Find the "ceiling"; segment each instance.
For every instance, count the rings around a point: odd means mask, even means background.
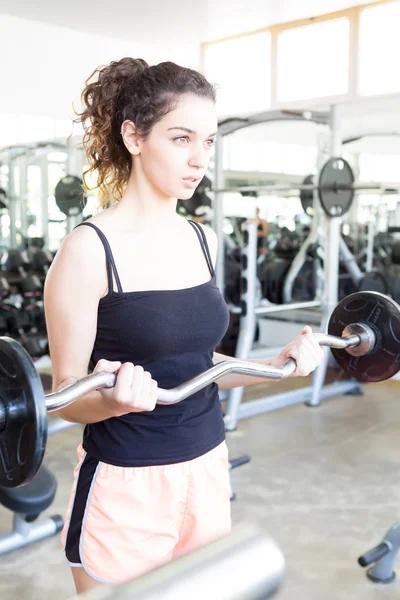
[[[115,0],[101,4],[95,0],[70,0],[61,4],[53,0],[0,0],[0,13],[6,14],[29,20],[33,20],[114,38],[120,38],[143,43],[158,44],[161,40],[183,45],[187,40],[203,42],[254,30],[283,22],[314,16],[348,8],[358,4],[369,4],[372,0],[252,0],[248,3],[243,0],[198,0],[192,3],[185,0],[171,0],[167,2],[160,0]]]
[[[171,0],[164,2],[157,0],[140,1],[136,0],[114,0],[110,2],[100,3],[94,0],[71,0],[64,2],[60,11],[60,2],[49,0],[0,0],[0,12],[9,15],[25,19],[48,23],[80,31],[84,31],[108,37],[125,39],[150,44],[162,41],[183,44],[189,39],[193,40],[193,33],[198,30],[202,32],[204,23],[205,7],[201,2],[188,3],[184,0]]]

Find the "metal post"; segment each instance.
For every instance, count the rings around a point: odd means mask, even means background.
[[[340,226],[342,220],[338,217],[331,218],[327,216],[325,224],[324,265],[325,281],[323,299],[322,321],[321,324],[322,331],[326,330],[329,318],[338,301],[339,252]],[[324,384],[330,355],[329,349],[324,348],[323,360],[320,366],[313,374],[312,393],[310,400],[305,403],[310,406],[318,406],[320,403],[320,398],[321,390]],[[331,157],[339,157],[341,152],[341,142],[340,121],[337,106],[331,106],[331,144],[330,151]]]
[[[363,274],[358,265],[357,261],[355,257],[348,247],[342,236],[339,233],[339,250],[342,261],[345,265],[348,272],[354,284],[354,285],[358,286],[363,275]]]
[[[294,259],[286,276],[283,289],[283,300],[285,304],[289,303],[293,301],[293,288],[294,282],[304,265],[307,258],[307,253],[311,245],[318,241],[318,222],[315,216],[314,217],[311,226],[309,235],[303,243],[300,249]]]
[[[245,244],[242,249],[241,296],[241,301],[242,313],[240,321],[240,327],[236,350],[235,357],[244,360],[248,358],[253,344],[257,322],[256,315],[257,258],[257,224],[255,220],[249,220],[244,225],[244,238]],[[231,431],[235,429],[237,424],[240,405],[242,399],[244,387],[236,387],[230,391],[226,409],[225,422],[226,430]]]
[[[42,231],[42,236],[44,239],[44,247],[47,248],[49,247],[49,227],[48,204],[49,189],[48,170],[48,163],[47,156],[43,155],[39,161],[41,172],[41,209]]]
[[[20,222],[21,220],[20,230],[23,237],[27,237],[28,223],[28,204],[27,200],[28,192],[28,154],[24,154],[17,159],[19,170],[19,174],[20,212]]]
[[[372,271],[373,267],[374,249],[375,227],[375,218],[370,218],[367,225],[367,251],[366,258],[365,273]]]
[[[8,191],[8,207],[10,223],[9,236],[9,248],[16,248],[16,204],[15,181],[15,163],[10,153],[9,158]]]
[[[223,193],[217,191],[214,193],[213,208],[213,216],[212,227],[217,235],[219,247],[216,262],[216,277],[217,285],[224,296],[225,286],[224,259],[225,250],[224,252],[223,211]],[[221,190],[224,186],[223,163],[223,147],[224,139],[222,135],[218,135],[216,139],[215,154],[214,181],[214,190]]]

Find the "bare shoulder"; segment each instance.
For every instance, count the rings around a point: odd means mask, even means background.
[[[65,237],[56,256],[62,254],[72,255],[77,258],[82,257],[83,260],[86,257],[92,260],[101,255],[101,250],[104,251],[101,241],[96,231],[92,227],[84,226],[80,226],[75,229]]]
[[[90,226],[78,226],[64,239],[62,246],[70,252],[71,251],[77,254],[82,253],[91,258],[98,256],[103,259],[104,251],[104,247],[96,230]],[[85,223],[92,224],[105,234],[110,228],[110,224],[112,224],[112,218],[107,208],[89,218]]]
[[[205,233],[208,244],[210,251],[212,262],[215,268],[218,248],[218,239],[216,234],[212,228],[201,223],[199,224]]]
[[[218,248],[218,240],[217,236],[215,232],[212,228],[201,223],[199,223],[205,234],[207,239],[207,241],[210,247],[210,251],[212,247]]]

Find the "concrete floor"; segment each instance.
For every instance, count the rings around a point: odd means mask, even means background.
[[[237,432],[227,434],[231,457],[249,452],[252,462],[232,472],[232,481],[238,498],[232,505],[234,524],[244,520],[259,523],[278,543],[286,556],[287,570],[285,585],[277,596],[281,600],[382,600],[400,598],[400,581],[386,586],[371,584],[357,563],[357,557],[379,541],[388,527],[400,517],[400,408],[398,381],[366,386],[364,397],[340,397],[325,401],[321,407],[313,409],[298,405],[240,422]],[[2,600],[55,598],[65,600],[74,594],[74,586],[61,548],[59,535],[0,558],[0,595]],[[75,449],[81,437],[80,426],[57,434],[49,439],[45,461],[57,475],[58,489],[56,499],[48,514],[64,513],[72,480],[72,470],[76,461]],[[11,522],[11,513],[0,506],[0,534],[7,532]],[[250,387],[246,397],[253,398],[277,384]],[[280,392],[287,382],[279,384]]]

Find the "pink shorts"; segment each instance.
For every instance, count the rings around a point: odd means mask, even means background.
[[[80,444],[77,451],[79,462],[74,471],[74,482],[67,511],[62,538],[69,564],[73,567],[82,567],[90,577],[105,583],[122,583],[170,561],[174,558],[211,542],[229,533],[231,528],[228,450],[225,441],[213,450],[193,460],[170,465],[126,468],[110,465],[88,456]]]

